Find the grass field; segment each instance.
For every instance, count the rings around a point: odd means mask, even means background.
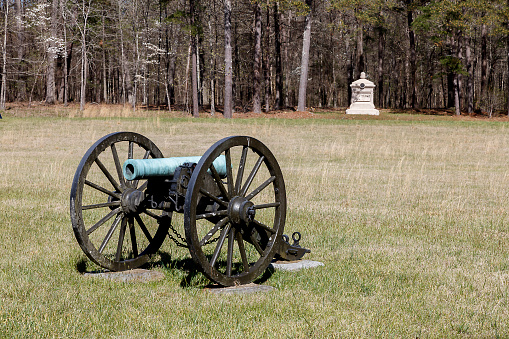
[[[383,119],[320,119],[298,120],[274,119],[207,119],[123,118],[13,117],[5,116],[0,122],[0,320],[0,337],[159,338],[163,337],[244,338],[363,338],[509,337],[509,132],[507,122],[412,118],[402,115],[390,115]],[[190,276],[190,254],[167,240],[149,268],[165,273],[165,280],[148,283],[123,283],[83,277],[79,267],[89,271],[99,269],[87,261],[74,237],[69,218],[69,191],[76,167],[89,146],[106,133],[125,130],[139,132],[154,141],[166,156],[199,155],[221,137],[240,134],[258,138],[270,148],[280,163],[286,181],[288,204],[286,232],[300,231],[303,235],[302,244],[312,250],[307,259],[322,261],[326,266],[297,272],[275,272],[263,283],[277,288],[269,293],[241,295],[217,295],[206,292],[207,279],[200,275]]]

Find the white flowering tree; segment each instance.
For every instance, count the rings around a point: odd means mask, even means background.
[[[85,107],[86,97],[86,87],[88,75],[87,41],[88,27],[88,22],[91,11],[91,0],[73,0],[68,2],[68,14],[72,22],[77,29],[79,33],[81,48],[80,80],[80,111],[83,111]]]
[[[39,50],[43,51],[44,60],[31,60],[35,66],[34,73],[34,83],[32,87],[32,92],[37,83],[37,79],[41,75],[43,70],[45,75],[46,93],[45,103],[52,104],[56,102],[55,69],[55,59],[65,53],[65,47],[64,40],[58,36],[57,32],[58,14],[59,6],[58,0],[52,0],[52,4],[46,3],[40,3],[30,7],[26,8],[23,16],[17,18],[21,23],[24,29],[34,35],[36,43],[39,47]]]

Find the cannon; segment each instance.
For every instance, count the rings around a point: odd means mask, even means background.
[[[286,196],[285,185],[280,167],[271,151],[259,140],[246,136],[234,136],[225,138],[215,143],[201,156],[164,158],[159,148],[145,136],[130,132],[118,132],[104,136],[89,148],[79,164],[72,183],[70,198],[70,214],[74,234],[82,250],[91,261],[108,270],[115,271],[134,269],[146,263],[159,249],[167,236],[180,246],[188,248],[192,258],[204,275],[214,282],[224,286],[230,286],[251,283],[264,272],[274,258],[286,260],[297,260],[310,251],[300,246],[300,232],[293,233],[293,244],[289,244],[289,237],[283,234],[286,214]],[[186,236],[181,235],[174,224],[180,219]]]

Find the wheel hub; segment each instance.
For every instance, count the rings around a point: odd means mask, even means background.
[[[144,193],[139,190],[131,188],[127,188],[122,194],[121,201],[121,205],[124,212],[128,214],[130,213],[134,213],[138,212],[140,206],[144,199]]]
[[[254,208],[254,204],[250,201],[243,197],[236,196],[230,200],[228,207],[228,214],[232,223],[237,225],[244,224],[248,224],[254,220],[256,212]]]

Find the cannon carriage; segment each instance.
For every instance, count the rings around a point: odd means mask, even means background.
[[[90,147],[79,164],[71,187],[70,206],[71,220],[75,236],[84,253],[96,264],[111,271],[120,271],[136,268],[146,263],[152,254],[157,252],[167,236],[179,245],[188,248],[193,259],[202,272],[212,281],[224,286],[250,283],[263,273],[275,257],[287,260],[297,260],[310,251],[299,245],[300,235],[297,231],[292,236],[295,243],[289,244],[289,237],[283,234],[286,214],[286,196],[285,185],[279,165],[271,151],[257,139],[245,136],[234,136],[225,138],[215,143],[200,157],[182,157],[164,158],[162,153],[154,143],[140,134],[129,132],[117,132],[103,137]],[[179,214],[183,220],[185,236],[181,235],[173,225]]]

